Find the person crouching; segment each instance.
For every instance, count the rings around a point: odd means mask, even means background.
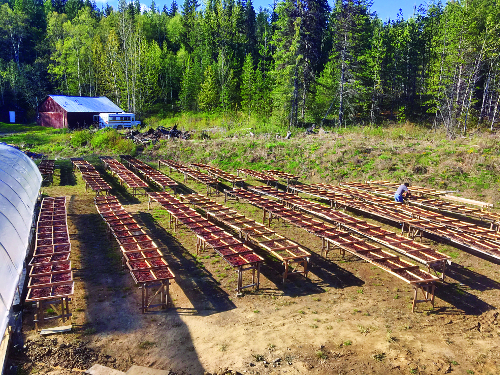
[[[408,187],[411,185],[407,182],[405,182],[399,186],[396,192],[394,197],[396,202],[403,203],[404,203],[404,200],[410,197],[411,193],[410,194]]]

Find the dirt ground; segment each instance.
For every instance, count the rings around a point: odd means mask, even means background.
[[[328,260],[320,257],[321,240],[302,230],[280,222],[272,223],[272,228],[305,246],[313,253],[308,279],[294,274],[284,286],[281,281],[282,264],[267,257],[262,268],[260,291],[246,291],[242,297],[235,296],[236,274],[220,257],[208,251],[196,257],[195,236],[184,227],[175,232],[168,228],[168,216],[158,205],[148,210],[146,197],[133,197],[110,176],[106,176],[121,202],[144,226],[161,248],[177,278],[171,288],[172,305],[166,310],[140,314],[140,292],[127,271],[122,268],[118,245],[106,234],[106,228],[93,203],[93,193],[86,193],[80,175],[73,173],[69,161],[59,161],[53,185],[42,188],[46,195],[68,197],[68,217],[72,247],[71,259],[75,278],[75,295],[71,303],[73,332],[42,338],[34,331],[32,307],[27,304],[24,316],[25,347],[12,352],[11,360],[20,367],[18,373],[80,373],[96,362],[125,371],[133,364],[168,370],[175,374],[231,373],[260,374],[500,374],[500,319],[497,308],[500,304],[500,275],[498,265],[450,246],[424,240],[453,257],[453,265],[448,268],[446,283],[438,283],[435,309],[428,304],[418,304],[415,314],[411,312],[412,291],[409,285],[380,269],[351,256],[342,257],[332,251]],[[260,222],[262,212],[249,204],[228,202],[233,207]],[[188,181],[182,190],[204,193],[205,188],[201,185]],[[172,177],[182,183],[181,175],[173,173]],[[223,196],[213,198],[221,202]]]

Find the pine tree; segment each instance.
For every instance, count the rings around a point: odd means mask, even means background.
[[[301,19],[298,15],[298,10],[295,3],[289,0],[279,4],[276,11],[278,15],[278,20],[276,24],[276,30],[273,36],[273,43],[275,51],[273,56],[274,60],[274,69],[272,73],[274,84],[272,93],[273,105],[273,114],[279,122],[288,124],[289,128],[297,125],[299,97],[299,79],[301,75],[301,61],[303,57],[300,53],[301,27]]]
[[[249,52],[246,56],[243,67],[241,89],[241,105],[242,109],[249,117],[251,116],[255,106],[256,86],[256,76],[255,72],[253,68],[253,60],[252,56]]]
[[[208,66],[204,73],[204,81],[201,85],[201,88],[198,99],[200,108],[210,112],[218,108],[220,100],[219,99],[217,80],[215,69],[212,68],[212,66]]]
[[[192,58],[188,56],[185,62],[183,77],[181,83],[180,100],[181,108],[185,111],[194,111],[198,110],[198,106],[199,82],[198,66]]]
[[[169,15],[170,17],[174,17],[177,14],[178,10],[178,6],[176,0],[172,0],[171,6],[169,11]]]

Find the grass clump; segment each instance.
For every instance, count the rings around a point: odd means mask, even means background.
[[[381,362],[382,361],[385,359],[386,355],[384,352],[376,352],[378,353],[374,353],[372,357],[377,361]]]
[[[145,341],[141,341],[138,345],[139,348],[142,349],[149,349],[157,345],[156,344],[156,343],[151,341],[147,341],[147,340]]]
[[[260,354],[254,354],[252,355],[255,361],[258,362],[264,361],[265,359],[264,355]]]
[[[315,353],[317,358],[320,359],[326,359],[328,358],[326,353],[324,351],[320,350],[319,351],[315,351],[317,352]]]

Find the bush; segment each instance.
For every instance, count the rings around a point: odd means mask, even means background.
[[[75,148],[81,147],[87,145],[88,143],[92,138],[92,134],[87,130],[78,130],[80,131],[75,131],[72,135],[70,141],[71,146]]]
[[[115,145],[120,137],[119,133],[114,129],[108,128],[100,130],[94,134],[91,140],[91,144],[93,148],[99,149],[110,148]]]
[[[132,140],[127,139],[123,139],[116,129],[106,128],[95,133],[90,142],[93,148],[99,150],[116,154],[128,154],[135,155],[136,151],[136,147]]]

